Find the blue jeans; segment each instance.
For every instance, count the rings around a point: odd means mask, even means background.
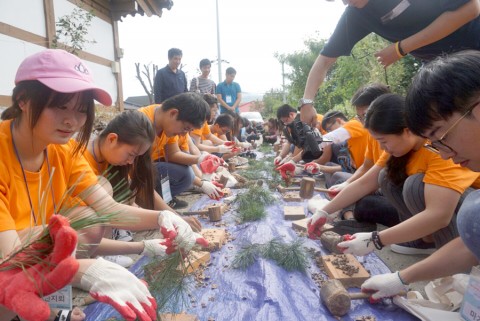
[[[171,193],[172,197],[178,195],[187,189],[192,185],[194,178],[194,173],[191,167],[189,166],[172,163],[162,162],[155,162],[154,165],[157,171],[155,181],[156,182],[155,189],[162,196],[161,185],[161,179],[167,175],[169,176],[170,185]]]
[[[459,234],[467,248],[475,255],[477,259],[480,259],[480,190],[475,190],[468,195],[465,199],[458,213],[457,218],[457,226]]]

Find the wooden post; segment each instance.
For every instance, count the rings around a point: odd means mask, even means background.
[[[230,173],[233,173],[236,169],[236,164],[234,162],[230,161],[228,163],[228,169]]]
[[[303,199],[309,199],[313,197],[313,194],[315,186],[315,181],[313,178],[305,177],[303,178],[302,179],[300,189],[300,197]]]
[[[208,208],[208,212],[209,218],[211,222],[216,222],[221,220],[222,214],[222,210],[220,206],[218,205],[213,206]]]

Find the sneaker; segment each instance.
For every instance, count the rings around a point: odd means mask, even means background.
[[[103,256],[104,259],[117,264],[121,266],[126,268],[131,266],[134,262],[135,261],[131,258],[127,256],[121,255],[113,255],[109,256]]]
[[[114,228],[112,231],[114,241],[115,240],[123,241],[125,242],[129,242],[133,241],[133,233],[130,231],[129,230],[117,229]]]
[[[436,248],[434,243],[427,243],[420,239],[418,240],[396,244],[392,244],[390,247],[391,250],[396,253],[408,255],[429,255],[435,252]]]
[[[337,221],[332,223],[333,227],[332,231],[340,235],[348,234],[352,235],[356,233],[367,232],[371,232],[377,230],[377,225],[374,223],[364,222],[360,222],[353,219],[343,220]]]
[[[180,209],[188,207],[188,202],[181,200],[175,197],[172,197],[172,199],[168,204],[171,208],[176,209]]]

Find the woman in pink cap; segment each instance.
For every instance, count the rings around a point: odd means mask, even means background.
[[[177,245],[188,251],[198,242],[206,246],[206,241],[191,230],[188,224],[172,212],[147,210],[117,203],[97,184],[97,178],[81,154],[89,140],[95,114],[94,99],[107,106],[113,103],[109,94],[95,85],[90,70],[79,58],[62,50],[48,49],[26,58],[21,64],[17,72],[12,98],[13,105],[3,112],[0,127],[0,244],[0,253],[4,259],[0,263],[0,320],[9,320],[16,315],[26,320],[53,320],[49,307],[41,298],[69,284],[89,292],[96,300],[113,305],[126,320],[139,319],[145,321],[156,320],[156,303],[145,284],[141,282],[129,271],[115,264],[102,259],[89,259],[97,255],[120,254],[143,254],[166,255],[176,250]],[[110,223],[114,227],[141,230],[160,228],[166,240],[150,240],[136,244],[128,251],[115,247],[111,240],[104,244],[102,225],[95,225],[83,229],[77,236],[69,226],[69,220],[74,224],[79,216]],[[68,212],[69,219],[55,213],[63,212],[74,197],[83,201],[86,206],[77,206]],[[30,251],[25,250],[26,246],[35,253],[41,253],[40,260],[28,260]],[[74,251],[78,236],[79,242],[87,245],[86,251]],[[105,213],[108,213],[117,213],[111,223]],[[47,248],[43,247],[45,236],[51,240]],[[72,318],[82,320],[85,315],[76,313]],[[78,145],[70,139],[77,133]],[[70,193],[70,197],[63,199],[64,193]],[[74,252],[78,260],[71,257]]]

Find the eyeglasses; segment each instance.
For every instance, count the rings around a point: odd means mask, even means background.
[[[364,121],[366,117],[366,113],[365,113],[361,115],[357,114],[355,117],[357,118],[357,120],[363,123],[363,121]]]
[[[449,129],[437,140],[435,141],[431,141],[430,144],[425,144],[424,147],[429,150],[435,153],[439,154],[440,152],[444,152],[449,154],[451,153],[455,153],[455,151],[449,146],[445,143],[445,140],[447,136],[460,122],[463,119],[469,114],[473,111],[473,109],[479,105],[480,101],[477,101],[469,107],[465,113],[451,125]]]

